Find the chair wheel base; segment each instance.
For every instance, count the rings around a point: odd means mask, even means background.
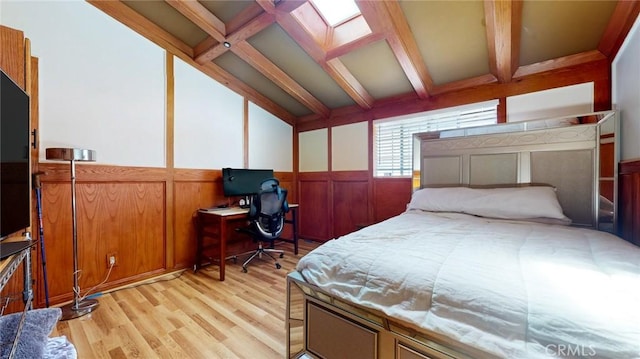
[[[275,264],[276,269],[281,269],[281,265],[278,263]]]
[[[242,270],[243,273],[247,273],[248,272],[247,268],[243,267]]]

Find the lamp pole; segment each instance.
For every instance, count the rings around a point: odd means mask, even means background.
[[[76,180],[75,161],[96,161],[96,152],[91,150],[72,148],[46,148],[46,160],[70,161],[71,195],[72,223],[73,259],[73,289],[74,297],[73,302],[61,307],[62,311],[61,320],[68,320],[83,316],[93,311],[99,304],[97,300],[91,299],[82,299],[80,296],[78,261],[77,215],[76,200]]]

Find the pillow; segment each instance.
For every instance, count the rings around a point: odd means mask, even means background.
[[[460,212],[479,216],[506,219],[554,218],[564,221],[570,220],[564,215],[553,187],[543,186],[531,186],[529,187],[488,188],[449,187],[441,188],[426,188],[416,191],[412,197],[407,209],[416,209],[439,212]]]
[[[49,336],[60,317],[62,312],[60,308],[47,308],[27,311],[25,320],[15,354],[15,358],[42,358],[44,354],[44,350]],[[19,323],[24,312],[19,312],[0,317],[0,341],[1,345],[0,352],[0,357],[4,358],[9,356]]]

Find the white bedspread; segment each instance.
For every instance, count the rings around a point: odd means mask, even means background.
[[[341,298],[377,310],[427,329],[442,333],[458,341],[506,358],[578,357],[619,358],[640,358],[640,249],[614,236],[602,232],[571,227],[488,219],[461,214],[409,211],[401,215],[326,243],[302,258],[296,267],[307,281]]]

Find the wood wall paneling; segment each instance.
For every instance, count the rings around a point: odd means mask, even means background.
[[[175,268],[183,268],[191,266],[195,263],[196,247],[196,239],[195,216],[198,208],[207,208],[228,202],[222,195],[222,185],[220,181],[211,182],[176,182],[174,186],[175,190],[174,198],[175,200],[175,239],[174,247],[175,259]]]
[[[328,174],[324,173],[299,173],[299,202],[300,206],[299,213],[299,231],[300,237],[307,239],[323,241],[330,240],[332,224],[329,208],[331,195]]]
[[[78,218],[79,268],[84,271],[80,278],[80,285],[83,291],[101,282],[107,274],[107,254],[117,254],[117,266],[113,269],[107,282],[95,290],[101,291],[176,270],[192,267],[195,261],[196,241],[196,232],[193,219],[197,209],[224,204],[234,205],[235,199],[223,197],[221,170],[148,168],[109,166],[90,164],[76,164]],[[72,299],[72,259],[70,187],[69,164],[47,162],[41,164],[41,170],[47,174],[43,178],[43,201],[45,229],[45,243],[47,250],[50,299],[52,303],[60,303]],[[276,177],[280,178],[282,187],[294,186],[294,175],[290,172],[276,172]],[[252,248],[253,244],[240,234],[233,234],[233,238],[245,242],[237,247],[238,251]],[[173,236],[168,236],[166,221],[173,221]],[[296,202],[296,193],[292,192],[290,202]],[[173,198],[172,206],[167,206],[168,197]],[[44,295],[39,295],[40,304],[44,303]],[[172,248],[172,253],[168,253],[168,248]],[[290,237],[291,231],[284,234]],[[173,187],[173,193],[167,193]]]
[[[158,182],[132,183],[87,182],[77,179],[76,190],[78,248],[78,259],[81,272],[79,277],[80,287],[84,291],[100,283],[106,278],[108,271],[107,255],[116,255],[116,265],[109,274],[108,283],[112,286],[146,274],[151,275],[163,271],[165,267],[165,230],[164,183]],[[49,283],[49,292],[53,303],[72,299],[71,290],[73,285],[71,187],[69,182],[43,182],[43,216],[46,252],[49,259],[47,268]]]
[[[80,288],[84,291],[103,281],[108,273],[107,255],[116,254],[116,265],[111,272],[106,283],[94,290],[101,291],[166,272],[166,250],[167,246],[166,221],[171,218],[165,210],[167,170],[156,168],[125,167],[85,164],[76,164],[76,195],[78,227],[78,254],[80,274]],[[41,172],[43,212],[44,234],[50,301],[55,304],[72,299],[73,276],[72,252],[70,164],[61,162],[45,162],[39,164]],[[37,305],[42,306],[44,302],[44,294],[40,291]],[[38,276],[42,279],[42,270]]]
[[[411,198],[412,188],[411,178],[375,178],[373,182],[374,192],[374,222],[379,222],[404,212]]]
[[[333,237],[338,237],[357,230],[359,225],[367,225],[369,222],[368,214],[369,202],[368,190],[369,186],[367,181],[332,181],[333,189],[333,211],[334,215],[333,232]]]
[[[363,225],[367,225],[384,220],[401,213],[405,210],[411,196],[411,178],[376,178],[370,179],[368,171],[342,171],[332,172],[299,173],[300,189],[300,234],[302,238],[321,241],[325,241],[354,231]]]
[[[620,169],[619,180],[620,184],[619,191],[620,199],[619,214],[619,232],[622,238],[630,242],[640,246],[640,158],[639,160],[625,161],[620,164]]]
[[[26,69],[25,60],[25,38],[23,32],[0,25],[0,68],[22,88],[26,90],[25,83],[26,78],[25,73]]]

